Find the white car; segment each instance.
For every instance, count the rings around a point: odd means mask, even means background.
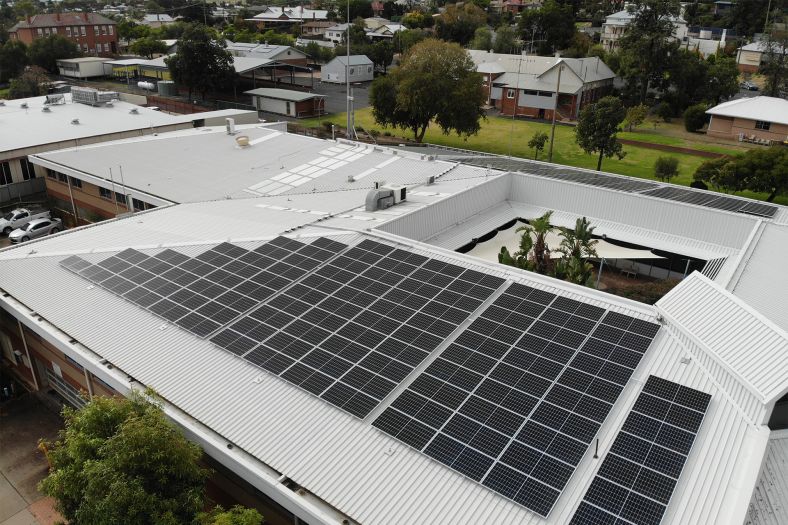
[[[50,211],[37,212],[33,212],[25,208],[18,208],[8,213],[0,218],[0,230],[3,234],[8,235],[15,229],[20,228],[32,220],[48,218],[50,217]]]
[[[13,231],[9,234],[9,238],[12,243],[18,243],[25,242],[38,237],[56,233],[62,230],[62,223],[61,219],[55,218],[45,218],[31,221],[25,225]]]

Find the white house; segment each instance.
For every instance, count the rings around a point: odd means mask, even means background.
[[[321,70],[321,79],[323,82],[336,83],[346,83],[346,71],[351,82],[365,82],[372,81],[374,76],[374,66],[372,61],[365,55],[351,55],[348,63],[347,56],[338,56],[323,66]]]
[[[618,41],[627,32],[627,27],[634,17],[635,14],[625,9],[610,15],[606,18],[601,35],[601,44],[607,52],[618,50],[619,46]],[[686,39],[688,30],[687,22],[680,17],[671,17],[674,27],[673,38],[683,42]]]
[[[348,25],[347,23],[341,23],[328,28],[325,33],[324,36],[325,39],[336,43],[340,43],[343,41],[345,32],[347,31]]]
[[[141,25],[145,25],[153,28],[157,28],[174,23],[176,21],[168,14],[145,14],[143,18],[140,22]]]
[[[261,23],[264,25],[273,25],[299,23],[303,22],[324,20],[328,20],[328,11],[305,8],[302,6],[291,7],[285,6],[281,7],[269,6],[262,12],[247,20],[253,22]]]

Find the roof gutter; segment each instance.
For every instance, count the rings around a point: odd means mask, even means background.
[[[181,428],[188,439],[200,445],[207,454],[300,519],[316,524],[329,525],[348,525],[355,522],[327,503],[306,491],[293,491],[283,483],[287,477],[233,444],[216,432],[163,398],[158,399],[167,417]],[[143,390],[147,387],[37,314],[5,291],[0,290],[0,306],[33,332],[118,392],[127,395],[133,390]]]

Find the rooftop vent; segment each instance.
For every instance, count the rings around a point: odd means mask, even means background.
[[[99,91],[95,89],[75,86],[71,90],[73,102],[78,103],[95,106],[105,105],[113,100],[118,100],[119,96],[118,92],[110,91]]]
[[[242,135],[235,138],[236,142],[239,146],[244,147],[248,147],[250,144],[249,137],[245,135]]]
[[[27,102],[22,102],[24,103],[21,103],[20,107],[24,109],[27,109],[29,106]]]
[[[51,111],[51,109],[50,108],[45,106],[45,107],[42,108],[42,112],[50,113]]]
[[[0,107],[4,107],[6,105],[4,100],[0,100]]]
[[[71,120],[71,124],[74,125],[79,125],[80,123],[79,119],[78,118],[74,118],[76,119]]]
[[[129,113],[135,115],[139,114],[138,108],[133,108],[129,110]]]

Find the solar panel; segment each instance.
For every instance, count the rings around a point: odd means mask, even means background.
[[[609,523],[630,523],[636,525],[657,525],[661,522],[708,406],[711,396],[707,394],[652,375],[648,380],[587,491],[571,522],[574,525],[593,525]]]
[[[512,284],[415,379],[372,424],[451,468],[543,516],[547,516],[561,492],[659,328],[658,325],[519,284]]]
[[[749,214],[767,217],[772,217],[777,211],[777,207],[769,204],[753,202],[740,198],[696,191],[676,187],[664,186],[643,192],[642,194],[670,200],[689,203],[712,208]]]
[[[344,244],[328,239],[310,245],[281,236],[251,251],[229,243],[221,243],[193,257],[168,249],[151,256],[134,249],[126,249],[95,264],[90,263],[74,255],[61,261],[61,265],[69,270],[200,337],[206,337],[259,304],[335,255]],[[243,345],[235,344],[230,351],[239,352]]]
[[[328,262],[280,294],[217,333],[211,340],[251,362],[362,419],[503,283],[502,279],[429,258],[376,241],[364,240]],[[337,254],[336,241],[318,239],[311,246],[315,249]]]

